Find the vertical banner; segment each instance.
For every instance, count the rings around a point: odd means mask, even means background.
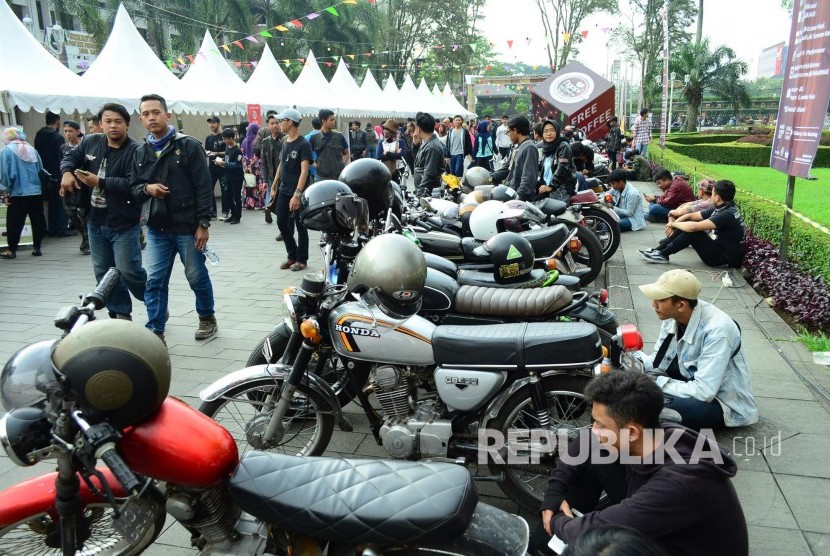
[[[663,85],[662,97],[661,120],[659,145],[662,150],[665,146],[665,142],[667,129],[668,105],[669,77],[669,27],[668,23],[669,11],[669,2],[666,0],[662,14],[663,32],[663,77],[662,81]]]
[[[247,109],[248,123],[255,123],[261,126],[261,106],[258,104],[248,104]]]
[[[815,158],[830,97],[830,0],[795,0],[785,74],[770,162],[771,167],[789,175],[806,178]]]

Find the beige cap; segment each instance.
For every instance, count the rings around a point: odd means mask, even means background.
[[[673,296],[677,296],[686,299],[697,299],[702,287],[700,281],[689,271],[680,269],[676,269],[663,273],[656,282],[650,284],[640,285],[639,288],[646,297],[655,300],[662,300]]]

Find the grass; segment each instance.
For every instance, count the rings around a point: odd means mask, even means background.
[[[816,334],[803,331],[798,335],[797,339],[807,347],[812,352],[830,352],[830,336],[828,336],[822,332]]]

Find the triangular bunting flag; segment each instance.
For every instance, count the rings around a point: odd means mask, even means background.
[[[224,44],[220,46],[228,52],[232,51],[231,50],[229,46],[230,45]]]
[[[306,16],[306,18],[309,20],[313,20],[319,17],[319,13],[311,13]]]
[[[173,65],[171,60],[167,59],[169,60],[166,60],[166,65],[167,63],[168,68],[172,69]]]
[[[474,54],[477,50],[477,45],[473,43],[469,45],[473,53],[474,51]]]
[[[580,33],[583,39],[586,39],[588,34],[588,30],[584,30],[580,32]]]
[[[186,56],[192,65],[194,63],[194,59],[193,55],[188,55]]]
[[[514,40],[508,40],[506,41],[507,43],[509,48],[512,48]]]
[[[333,62],[324,62],[327,67],[331,67],[333,66]]]
[[[178,57],[177,60],[181,63],[179,64],[184,65],[185,63],[183,58],[182,57]]]
[[[327,8],[324,10],[334,16],[339,16],[339,15],[335,7],[333,6],[331,6]]]
[[[245,38],[245,39],[258,44],[259,42],[257,39],[250,35],[246,37]]]
[[[274,37],[266,30],[264,30],[257,34],[260,36],[270,38]]]
[[[238,61],[234,62],[234,63],[236,67],[241,67],[242,65],[242,63]]]
[[[353,54],[348,54],[347,56],[351,58],[351,60],[354,60],[355,59],[355,55]]]
[[[298,28],[302,28],[304,27],[302,23],[297,19],[294,19],[290,21],[291,24]]]
[[[258,61],[252,61],[251,64],[254,68],[256,68],[258,64]]]
[[[237,40],[232,42],[234,43],[233,44],[239,47],[239,48],[244,50],[244,47],[241,41]]]
[[[343,0],[343,4],[357,4],[357,0]]]
[[[251,63],[247,62],[245,63],[245,67],[246,67],[250,68],[252,65]]]
[[[282,32],[287,32],[289,29],[283,25],[278,25],[273,28],[275,29]]]

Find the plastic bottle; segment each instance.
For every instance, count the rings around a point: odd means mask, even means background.
[[[207,260],[214,266],[219,265],[220,259],[217,253],[213,249],[210,245],[207,245],[203,251],[204,254]]]

